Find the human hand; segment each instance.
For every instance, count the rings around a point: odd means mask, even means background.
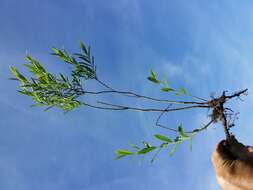
[[[253,147],[245,146],[237,141],[233,135],[229,141],[224,140],[219,143],[216,148],[212,155],[212,162],[215,169],[217,179],[219,183],[223,190],[253,190]]]

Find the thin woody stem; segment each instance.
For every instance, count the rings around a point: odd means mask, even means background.
[[[218,98],[214,98],[209,101],[205,102],[192,102],[174,101],[157,99],[150,97],[139,95],[135,93],[131,92],[119,91],[113,90],[101,91],[95,92],[87,91],[84,93],[96,94],[113,93],[117,93],[129,95],[132,95],[136,97],[148,99],[156,101],[160,101],[169,102],[170,104],[164,109],[151,108],[135,107],[124,105],[115,104],[99,101],[97,103],[105,106],[102,106],[94,105],[86,103],[81,103],[84,105],[92,108],[106,110],[114,110],[118,111],[129,110],[147,112],[161,112],[156,121],[156,126],[175,132],[179,132],[178,131],[177,129],[170,128],[159,123],[160,120],[163,115],[168,112],[171,112],[183,110],[187,110],[197,108],[210,108],[214,109],[212,114],[218,114],[218,116],[209,121],[207,124],[200,128],[194,129],[191,131],[185,131],[185,133],[189,133],[189,134],[193,133],[200,132],[208,128],[210,125],[218,120],[220,120],[223,126],[226,137],[226,139],[230,139],[229,125],[227,119],[227,115],[225,111],[230,108],[224,108],[224,104],[230,99],[235,97],[239,97],[241,95],[246,93],[248,89],[244,89],[246,90],[243,90],[233,94],[234,95],[227,96],[224,91],[222,95]],[[191,104],[193,105],[188,106],[172,108],[169,107],[171,107],[173,103]]]
[[[189,93],[189,96],[195,99],[206,102],[207,100],[194,95],[190,95]]]
[[[167,109],[166,110],[162,109],[150,108],[145,108],[133,107],[120,105],[108,103],[100,101],[99,101],[96,103],[102,104],[108,106],[114,107],[119,109],[120,110],[132,110],[136,111],[151,112],[169,112],[183,110],[191,109],[196,108],[210,108],[210,106],[206,105],[197,105],[181,107],[177,108]]]
[[[227,140],[230,140],[231,136],[229,130],[229,124],[227,120],[226,113],[225,115],[224,111],[225,113],[224,108],[223,106],[227,99],[231,99],[235,97],[241,98],[239,97],[243,94],[246,95],[246,94],[248,90],[249,89],[245,89],[243,90],[242,90],[233,94],[234,95],[227,96],[226,97],[225,92],[224,90],[222,97],[220,98],[224,98],[224,100],[221,105],[221,117],[220,119],[222,123],[226,137]]]
[[[170,128],[159,123],[160,120],[165,113],[167,109],[170,109],[168,108],[172,105],[168,105],[160,114],[157,119],[155,125],[162,128],[175,132],[178,132],[178,130],[171,128]]]
[[[132,97],[141,98],[154,101],[160,102],[164,102],[176,104],[194,104],[201,105],[208,104],[207,100],[206,102],[202,102],[186,101],[179,101],[164,99],[160,99],[147,96],[137,94],[137,93],[126,91],[109,90],[104,90],[106,91],[95,91],[97,92],[91,91],[84,91],[84,93],[89,94],[97,95],[102,94],[114,93],[117,94],[132,95]]]
[[[245,90],[242,90],[233,94],[234,95],[226,96],[225,97],[226,99],[230,99],[236,97],[240,97],[240,95],[245,94],[243,95],[247,95],[247,93],[248,89],[243,89]]]
[[[195,129],[189,132],[185,132],[187,133],[191,133],[200,132],[207,129],[210,125],[211,127],[211,124],[215,121],[213,120],[210,121],[202,127],[200,128]]]
[[[178,130],[176,129],[170,128],[159,123],[160,119],[161,119],[165,112],[170,106],[170,104],[158,117],[156,121],[156,126],[169,130],[173,131],[174,132],[178,132]],[[215,120],[212,120],[210,121],[202,127],[201,128],[197,128],[191,131],[185,131],[185,133],[191,134],[193,133],[200,132],[207,129],[214,121]]]
[[[106,88],[114,91],[115,90],[108,85],[102,81],[100,80],[96,77],[95,80],[99,83]]]
[[[230,134],[227,120],[225,115],[223,112],[221,120],[224,130],[226,137],[227,140],[231,139],[230,138]]]
[[[84,91],[85,93],[90,94],[97,94],[112,93],[125,94],[123,95],[131,96],[137,98],[141,98],[150,100],[155,101],[161,102],[165,102],[177,104],[207,104],[207,100],[204,99],[193,95],[188,95],[193,98],[204,102],[198,102],[192,101],[186,102],[188,101],[179,101],[169,100],[159,99],[151,97],[138,94],[134,92],[128,91],[124,91],[116,90],[104,82],[100,80],[96,77],[95,80],[104,87],[110,90],[104,91],[93,92],[89,91]]]
[[[86,103],[82,102],[82,105],[92,108],[104,110],[121,110],[123,109],[112,107],[106,107],[98,106]]]

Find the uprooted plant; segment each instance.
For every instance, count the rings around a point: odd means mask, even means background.
[[[172,139],[163,134],[155,134],[154,137],[159,141],[158,145],[151,145],[150,143],[143,141],[141,147],[131,143],[132,150],[120,149],[116,151],[117,158],[133,155],[144,155],[150,152],[156,151],[151,160],[153,162],[161,151],[170,148],[169,152],[170,156],[174,153],[178,145],[185,141],[191,142],[193,137],[198,133],[208,128],[213,124],[221,121],[227,140],[229,140],[231,135],[230,129],[234,126],[234,120],[238,114],[224,104],[234,98],[239,98],[243,95],[247,95],[247,89],[241,90],[230,95],[225,91],[218,97],[212,97],[208,100],[189,94],[185,88],[181,87],[178,89],[170,86],[166,78],[160,80],[155,72],[151,69],[150,75],[147,79],[153,83],[161,85],[161,92],[173,94],[176,98],[171,100],[158,98],[140,94],[130,91],[124,91],[116,89],[107,84],[97,76],[96,67],[94,58],[91,54],[91,48],[87,47],[81,41],[80,46],[81,52],[72,54],[64,49],[52,48],[53,54],[58,57],[64,62],[72,66],[71,75],[68,76],[61,73],[57,75],[50,73],[35,59],[29,55],[25,56],[28,63],[23,65],[32,73],[32,77],[28,78],[21,74],[15,67],[11,67],[11,71],[15,77],[10,79],[19,80],[21,89],[18,92],[31,97],[35,103],[33,106],[44,106],[46,111],[51,108],[56,107],[66,112],[68,112],[78,107],[83,106],[96,109],[120,111],[129,110],[143,112],[155,112],[159,114],[155,123],[155,125],[162,128],[176,133],[176,138]],[[160,123],[161,118],[167,113],[191,109],[208,109],[210,112],[209,122],[199,128],[194,129],[190,131],[185,131],[181,122],[178,127],[174,128],[169,127]],[[164,104],[164,109],[153,107],[136,107],[134,106],[101,101],[100,95],[112,94],[129,98],[135,98],[139,100],[145,100],[149,102],[158,102]],[[83,85],[89,80],[93,80],[105,90],[91,91]],[[86,95],[92,95],[97,100],[95,104],[84,100]],[[183,101],[183,96],[190,98],[193,101]]]

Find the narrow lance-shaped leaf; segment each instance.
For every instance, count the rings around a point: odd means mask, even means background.
[[[169,83],[166,75],[163,75],[162,82],[162,83],[164,86],[165,87],[169,87]]]
[[[175,143],[172,148],[169,152],[169,156],[172,156],[176,150],[179,143]]]
[[[65,55],[63,53],[60,49],[53,47],[51,48],[54,53],[52,54],[55,55],[60,56],[61,57]]]
[[[155,78],[151,77],[148,77],[147,79],[154,83],[159,84],[161,82]]]
[[[139,150],[140,148],[136,145],[132,143],[129,143],[130,146],[135,149]]]
[[[86,47],[82,41],[80,43],[80,47],[83,52],[87,55],[88,53],[88,51]]]
[[[178,127],[178,130],[181,136],[184,138],[188,137],[184,131],[183,129],[183,125],[181,123]]]
[[[180,88],[180,92],[183,94],[188,95],[188,93],[185,88],[181,87]]]
[[[26,83],[30,82],[18,71],[15,67],[11,67],[10,69],[13,75],[19,80],[25,83]]]
[[[151,77],[156,78],[157,78],[157,74],[151,69],[150,71],[151,75]]]
[[[144,148],[136,153],[140,154],[145,154],[157,148],[155,146],[151,146],[151,147]]]
[[[134,154],[134,153],[128,150],[122,149],[120,149],[116,151],[117,158],[115,159],[119,159],[126,156]]]
[[[175,91],[175,89],[167,87],[163,87],[161,90],[165,92],[168,92]]]
[[[165,136],[158,134],[157,134],[153,136],[160,140],[170,143],[174,142],[173,141]]]
[[[192,150],[192,143],[193,137],[198,133],[192,133],[189,138],[189,146],[191,152]]]
[[[148,78],[147,76],[147,79],[154,83],[158,84],[161,82],[157,79],[157,75],[151,68],[150,73],[151,74]]]

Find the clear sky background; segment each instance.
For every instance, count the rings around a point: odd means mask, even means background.
[[[49,55],[51,46],[64,47],[73,52],[78,50],[78,44],[81,39],[92,46],[98,68],[99,77],[116,88],[133,90],[146,95],[160,96],[159,89],[146,80],[150,67],[162,74],[167,73],[172,85],[184,84],[191,93],[207,98],[214,92],[217,96],[224,90],[234,91],[249,87],[249,93],[244,102],[238,101],[232,107],[241,113],[233,131],[239,140],[247,144],[253,143],[252,115],[253,99],[252,92],[253,76],[253,1],[215,0],[211,1],[195,0],[161,0],[155,1],[119,0],[115,1],[87,0],[42,0],[0,0],[0,159],[0,189],[5,190],[127,190],[165,190],[169,189],[192,190],[219,190],[210,159],[214,146],[224,137],[222,128],[218,125],[195,137],[193,141],[193,151],[190,152],[187,144],[181,146],[171,158],[164,152],[152,166],[147,159],[143,162],[126,159],[115,161],[114,151],[119,148],[128,148],[127,142],[138,143],[142,140],[150,140],[157,131],[154,127],[155,114],[148,114],[128,112],[123,113],[108,112],[86,109],[78,109],[66,115],[55,109],[45,112],[38,108],[30,108],[32,100],[16,93],[19,84],[8,80],[10,76],[9,66],[15,66],[21,70],[27,52],[31,54],[53,72],[69,71],[68,67]],[[207,112],[183,112],[169,115],[163,120],[174,127],[182,120],[187,128],[197,127],[206,120]],[[117,101],[114,97],[104,97]],[[137,106],[140,102],[134,102]]]

